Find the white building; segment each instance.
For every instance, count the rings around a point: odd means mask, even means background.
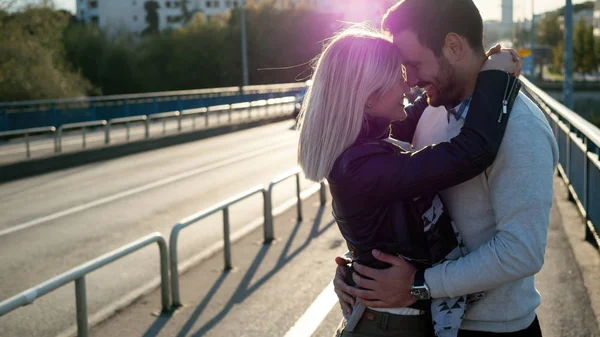
[[[159,29],[174,28],[181,26],[183,22],[183,9],[182,4],[183,0],[77,0],[77,14],[78,19],[86,23],[92,23],[96,24],[103,29],[114,30],[125,30],[139,33],[148,27],[148,23],[146,19],[147,11],[144,7],[149,3],[154,3],[159,6],[157,9]],[[190,12],[194,12],[201,11],[208,16],[226,12],[238,6],[242,0],[187,0],[187,7]]]
[[[104,30],[117,31],[122,30],[141,33],[148,27],[146,4],[151,3],[157,4],[158,23],[159,29],[175,28],[181,26],[183,22],[183,14],[182,0],[77,0],[77,18],[83,22],[96,24]],[[337,13],[346,21],[355,22],[370,21],[378,26],[382,14],[398,0],[278,0],[275,4],[281,7],[285,7],[301,5],[314,7],[326,13]],[[187,0],[187,9],[191,12],[202,12],[209,17],[216,14],[225,13],[241,4],[243,0]]]

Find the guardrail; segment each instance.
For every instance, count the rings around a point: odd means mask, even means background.
[[[166,135],[166,120],[170,118],[178,118],[177,132],[183,132],[183,121],[187,118],[192,118],[192,129],[196,130],[196,118],[200,116],[204,116],[204,126],[209,127],[209,117],[216,115],[217,119],[217,125],[221,125],[221,115],[227,112],[228,116],[228,121],[232,123],[232,114],[237,111],[247,110],[249,119],[253,119],[253,111],[257,109],[264,109],[264,115],[271,115],[274,108],[279,108],[275,113],[281,113],[285,105],[296,101],[294,96],[279,98],[259,101],[207,107],[177,111],[148,115],[139,115],[121,118],[114,118],[107,121],[103,120],[80,123],[73,123],[60,126],[54,137],[54,153],[61,153],[63,150],[63,139],[64,131],[75,129],[83,129],[83,135],[82,146],[84,150],[87,146],[86,134],[87,128],[98,126],[104,126],[104,145],[112,144],[112,127],[117,124],[125,124],[126,137],[124,141],[129,142],[131,138],[130,124],[137,122],[144,122],[145,139],[150,138],[150,125],[152,121],[163,119],[163,124],[162,133]],[[51,126],[47,127],[0,132],[0,136],[25,135],[26,153],[27,159],[31,158],[30,142],[28,136],[33,132],[41,132],[45,130],[54,132],[55,128]]]
[[[523,77],[521,80],[530,95],[545,112],[552,127],[559,147],[560,157],[558,171],[568,187],[570,199],[575,202],[585,219],[586,225],[586,239],[598,247],[600,243],[600,193],[600,129],[560,103]]]
[[[288,96],[300,95],[306,87],[306,82],[296,83],[222,88],[161,92],[93,97],[81,97],[61,99],[11,102],[0,102],[0,131],[6,131],[44,126],[46,125],[57,126],[63,124],[102,119],[108,120],[118,118],[159,113],[167,111],[179,111],[214,105],[231,104],[247,101],[253,101]]]
[[[178,257],[178,244],[179,232],[183,229],[202,220],[211,215],[221,211],[223,212],[224,261],[224,265],[227,270],[232,268],[230,240],[229,215],[229,207],[234,204],[262,192],[264,205],[266,202],[267,195],[264,186],[260,185],[198,213],[190,216],[182,220],[173,227],[170,235],[169,246],[170,250],[171,286],[173,306],[180,307],[181,305],[179,286]]]
[[[146,120],[145,129],[145,137],[148,138],[150,137],[150,123],[154,120],[162,119],[162,134],[165,135],[166,133],[166,119],[177,118],[178,120],[178,131],[181,131],[181,126],[180,111],[170,111],[172,112],[167,112],[149,115]]]
[[[160,261],[162,312],[170,312],[181,305],[179,286],[178,238],[181,230],[198,222],[220,211],[223,211],[224,269],[232,269],[229,211],[229,207],[243,200],[260,193],[263,197],[264,230],[265,236],[264,244],[269,244],[273,239],[273,224],[272,191],[274,186],[287,179],[295,176],[299,179],[300,168],[296,168],[273,179],[267,191],[262,184],[245,192],[219,203],[212,207],[183,219],[174,226],[170,234],[168,251],[165,240],[160,233],[156,232],[74,268],[47,281],[20,293],[0,303],[0,317],[20,307],[33,303],[36,299],[49,293],[70,282],[75,281],[77,325],[78,337],[88,337],[88,320],[85,276],[91,272],[122,258],[155,242],[159,245]],[[297,190],[296,194],[297,200],[298,220],[302,219],[301,197],[299,180],[296,183]],[[321,207],[326,204],[326,182],[321,182],[319,187]],[[315,193],[317,184],[307,190],[311,194]],[[169,296],[169,287],[171,287],[171,303]],[[169,275],[169,260],[170,262],[170,278]],[[265,229],[270,225],[270,230]],[[266,234],[270,232],[270,237]]]
[[[56,133],[56,128],[52,126],[44,127],[34,128],[4,132],[0,132],[0,138],[14,136],[19,136],[23,135],[26,148],[26,158],[31,158],[30,147],[30,141],[29,136],[34,134],[45,133]]]
[[[149,245],[156,242],[159,246],[160,258],[162,311],[167,313],[170,309],[169,297],[168,254],[166,243],[163,237],[157,232],[149,235],[129,244],[72,269],[45,282],[29,289],[0,303],[0,316],[1,316],[22,306],[31,304],[38,298],[61,287],[70,282],[75,282],[76,309],[77,317],[77,329],[79,337],[88,337],[88,329],[87,300],[85,276],[89,273],[128,255]]]
[[[95,121],[79,123],[74,123],[61,125],[58,129],[55,139],[55,153],[60,153],[62,150],[62,134],[64,130],[82,129],[82,148],[86,150],[86,130],[88,127],[103,126],[107,124],[107,120],[98,120],[100,121]]]
[[[111,126],[117,124],[125,124],[126,132],[126,141],[129,142],[130,138],[130,123],[135,122],[144,122],[148,119],[146,115],[142,115],[140,116],[136,116],[120,118],[117,118],[109,120],[105,128],[105,144],[110,144],[110,136]]]

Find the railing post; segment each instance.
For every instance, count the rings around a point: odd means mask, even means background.
[[[274,239],[273,219],[272,206],[272,191],[273,185],[271,184],[268,189],[265,193],[264,202],[264,243],[271,243]]]
[[[77,325],[78,337],[88,337],[88,319],[87,310],[86,287],[85,276],[81,276],[81,277],[75,280],[75,289],[76,305]]]
[[[110,120],[105,127],[105,144],[110,144],[110,127],[111,125]]]
[[[182,128],[182,115],[180,111],[182,110],[177,111],[179,112],[178,119],[178,131],[181,132]]]
[[[168,249],[165,240],[161,237],[157,242],[159,246],[160,261],[161,283],[161,294],[162,312],[170,312],[169,293],[169,262]]]
[[[327,201],[326,186],[325,182],[323,180],[320,184],[320,204],[321,206],[325,205]]]
[[[30,152],[30,148],[29,137],[28,133],[25,133],[25,137],[26,151],[26,157],[29,159],[31,157]]]
[[[178,237],[181,226],[180,224],[176,224],[173,228],[170,235],[169,248],[170,268],[171,286],[171,290],[172,304],[175,309],[182,306],[180,298],[179,280],[178,267],[178,254],[177,249],[178,241]]]
[[[205,127],[208,127],[209,123],[209,112],[208,107],[205,113]]]
[[[83,149],[86,149],[86,129],[84,126],[82,129],[83,144],[81,145],[83,145]]]
[[[231,252],[230,233],[230,227],[229,210],[228,207],[223,208],[223,223],[224,245],[224,270],[231,270],[232,268]]]
[[[300,173],[296,173],[296,185],[297,205],[297,212],[298,214],[297,219],[298,221],[302,221],[303,217],[302,216],[302,204],[300,184]]]
[[[228,122],[231,123],[232,121],[232,105],[229,106],[228,115]]]
[[[149,114],[147,120],[146,118],[145,127],[145,139],[148,139],[150,134],[149,130],[151,117]]]
[[[125,123],[126,131],[126,141],[129,142],[130,140],[130,123],[128,122]]]

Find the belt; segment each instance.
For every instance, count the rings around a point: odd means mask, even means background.
[[[413,329],[417,327],[421,327],[425,329],[432,325],[432,320],[430,312],[420,315],[400,315],[384,312],[377,311],[367,308],[364,313],[358,325],[366,324],[370,325],[374,324],[384,330],[398,330]]]

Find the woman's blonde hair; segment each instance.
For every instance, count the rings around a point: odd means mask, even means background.
[[[372,93],[383,94],[405,79],[399,54],[391,40],[368,26],[362,25],[351,27],[336,34],[325,47],[322,53],[316,60],[316,65],[312,79],[312,86],[307,90],[299,117],[300,138],[298,150],[298,160],[307,178],[314,181],[321,181],[328,176],[336,160],[357,138],[363,125],[365,103]]]

